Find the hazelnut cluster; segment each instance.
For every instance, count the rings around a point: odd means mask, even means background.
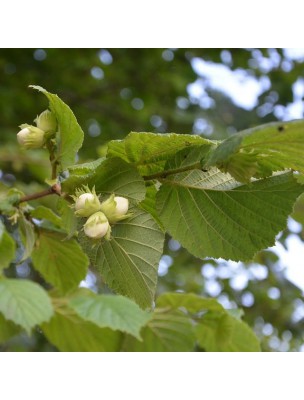
[[[34,121],[37,126],[25,124],[20,125],[21,130],[17,135],[17,139],[20,145],[26,149],[35,149],[43,147],[47,139],[55,134],[57,127],[57,123],[55,115],[49,110],[44,110]]]
[[[89,217],[83,227],[85,234],[92,239],[99,239],[103,237],[109,240],[111,233],[111,226],[117,222],[127,218],[132,214],[128,214],[129,204],[128,199],[112,194],[109,198],[102,202],[101,203],[96,193],[94,187],[91,191],[87,186],[83,189],[76,191],[76,196],[73,196],[75,201],[75,214],[80,217]]]

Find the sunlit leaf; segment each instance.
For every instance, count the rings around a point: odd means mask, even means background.
[[[45,290],[39,285],[33,282],[27,280],[7,279],[2,279],[0,282],[0,311],[6,319],[13,321],[16,324],[22,326],[28,334],[34,326],[49,320],[53,314],[53,310],[50,299]]]

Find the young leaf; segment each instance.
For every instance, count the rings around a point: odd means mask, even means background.
[[[35,234],[33,224],[25,218],[25,217],[21,212],[19,222],[21,237],[22,241],[24,245],[24,249],[23,254],[21,260],[19,260],[20,263],[30,257],[34,246],[35,244]]]
[[[189,317],[177,310],[170,311],[161,309],[154,311],[152,320],[141,330],[142,341],[139,341],[129,336],[126,338],[123,349],[126,351],[139,352],[188,352],[194,350],[196,339],[194,333],[193,325]]]
[[[129,299],[122,296],[109,295],[85,296],[74,297],[70,300],[69,305],[82,319],[89,321],[101,328],[109,328],[128,333],[140,339],[140,329],[150,320],[151,316],[150,314],[140,309],[137,304]]]
[[[113,238],[109,241],[106,240],[94,241],[90,239],[82,232],[79,233],[79,240],[84,250],[88,255],[93,265],[98,268],[105,282],[110,288],[118,293],[129,297],[133,299],[143,308],[151,307],[154,298],[157,280],[157,273],[159,261],[162,254],[164,239],[164,235],[150,214],[133,207],[130,211],[133,216],[119,223],[115,224],[112,228],[112,234]]]
[[[64,241],[65,235],[55,232],[43,230],[40,233],[36,246],[32,254],[32,260],[34,268],[39,271],[45,280],[57,288],[62,294],[76,288],[86,275],[89,261],[87,257],[82,251],[77,242],[73,239]]]
[[[6,319],[13,321],[14,323],[23,327],[29,335],[32,328],[36,325],[49,320],[53,313],[52,305],[49,297],[44,289],[36,283],[27,280],[7,279],[2,279],[0,282],[0,311]]]
[[[44,323],[41,328],[47,339],[61,351],[66,352],[110,352],[119,351],[119,349],[121,338],[121,333],[117,331],[113,331],[107,328],[100,328],[94,324],[83,320],[73,312],[67,308],[62,312],[57,311],[48,323]]]
[[[6,231],[3,224],[0,219],[0,274],[3,269],[4,269],[8,267],[10,263],[15,257],[15,242],[12,238]]]
[[[171,235],[193,254],[198,257],[211,257],[237,260],[250,260],[256,252],[274,244],[276,234],[285,227],[287,216],[291,213],[293,205],[296,199],[304,190],[303,186],[298,184],[291,173],[282,174],[254,182],[248,185],[241,185],[236,182],[227,174],[223,174],[219,170],[213,169],[206,173],[196,170],[175,175],[164,181],[157,195],[157,208],[161,222]]]
[[[196,336],[200,346],[207,351],[212,352],[256,352],[260,351],[260,345],[256,336],[246,323],[234,317],[228,313],[219,313],[211,312],[201,318],[201,320],[195,329]]]
[[[296,121],[265,124],[255,128],[246,130],[230,137],[221,143],[210,155],[207,165],[210,166],[215,165],[232,175],[237,180],[241,182],[249,182],[251,177],[255,177],[259,178],[269,176],[276,171],[281,171],[287,169],[293,169],[304,173],[304,120],[296,120]]]
[[[171,134],[161,134],[132,132],[123,140],[119,140],[111,141],[108,146],[108,157],[119,157],[128,162],[136,165],[141,175],[149,175],[163,170],[167,160],[180,150],[193,145],[198,146],[206,145],[208,148],[216,143],[196,135],[188,135],[169,133]]]
[[[71,110],[57,95],[50,93],[43,88],[38,86],[31,85],[31,87],[43,93],[48,98],[51,110],[55,115],[59,125],[59,129],[56,157],[61,166],[61,170],[65,170],[69,166],[74,164],[76,155],[82,145],[84,134],[76,119],[76,118]]]

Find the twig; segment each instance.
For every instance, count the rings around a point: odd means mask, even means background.
[[[57,183],[52,186],[40,192],[35,193],[21,197],[18,203],[18,204],[43,197],[54,194],[61,195],[61,186]]]

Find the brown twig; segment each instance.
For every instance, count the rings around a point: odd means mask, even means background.
[[[52,186],[40,192],[35,193],[21,197],[18,203],[18,204],[43,197],[54,194],[61,195],[61,186],[57,183]]]

